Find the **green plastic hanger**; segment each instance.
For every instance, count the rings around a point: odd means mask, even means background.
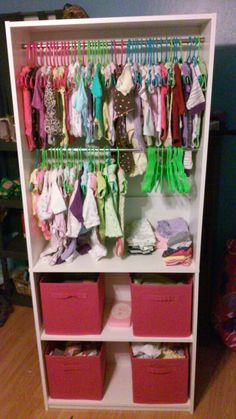
[[[162,38],[158,41],[160,41],[160,59],[159,63],[163,63],[163,42]]]
[[[121,148],[117,147],[117,163],[118,169],[120,166],[120,149]]]
[[[165,151],[164,147],[161,147],[161,160],[160,177],[160,189],[161,193],[163,193],[164,187],[165,170]]]
[[[174,47],[173,54],[173,61],[175,64],[179,62],[178,57],[178,41],[176,37],[173,40],[173,49]]]
[[[82,55],[81,46],[81,42],[79,41],[77,41],[77,53],[78,61],[81,66],[82,63]]]
[[[126,63],[129,63],[130,61],[130,49],[131,41],[132,40],[128,39],[126,50]]]
[[[184,192],[182,181],[181,177],[180,176],[178,160],[177,155],[178,151],[177,150],[178,147],[173,147],[173,153],[172,164],[174,177],[176,188],[177,191],[181,193]]]
[[[169,60],[168,55],[168,37],[166,37],[166,44],[165,55],[165,59],[164,60],[166,64]]]
[[[175,192],[175,188],[174,179],[172,168],[172,150],[173,150],[172,146],[168,146],[166,152],[167,154],[166,159],[166,163],[167,181],[167,188],[169,193],[173,193]]]
[[[87,43],[87,63],[90,64],[91,62],[91,43],[90,39]]]
[[[141,190],[143,193],[147,193],[152,191],[155,185],[156,171],[157,162],[156,155],[156,147],[154,146],[149,146],[147,149],[147,160],[148,160],[147,164],[147,168],[143,178],[143,180],[141,184]]]
[[[101,172],[101,168],[100,155],[100,148],[97,148],[97,152],[98,156],[97,158],[98,160],[97,167],[99,172]]]
[[[160,151],[160,147],[157,147],[156,152],[156,163],[155,180],[155,190],[156,192],[160,184],[161,167]]]
[[[191,188],[191,185],[189,179],[186,174],[184,168],[183,161],[184,151],[182,147],[178,147],[177,152],[177,162],[178,170],[180,181],[182,184],[182,191],[183,193],[187,193],[190,192]]]
[[[44,149],[41,149],[41,167],[43,170],[44,166]]]

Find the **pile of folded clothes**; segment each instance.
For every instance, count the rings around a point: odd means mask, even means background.
[[[143,255],[151,254],[156,248],[156,239],[151,225],[147,219],[143,219],[139,220],[134,220],[127,228],[127,236],[126,240],[128,245],[128,252],[132,254],[145,254]]]
[[[192,239],[190,234],[188,225],[183,218],[180,217],[178,218],[158,221],[156,229],[157,248],[164,250],[162,256],[167,266],[176,265],[182,264],[188,266],[191,264],[193,252],[193,248]]]
[[[147,359],[166,358],[164,359],[184,358],[185,354],[184,345],[172,343],[132,343],[131,345],[132,349],[132,353],[135,358]]]

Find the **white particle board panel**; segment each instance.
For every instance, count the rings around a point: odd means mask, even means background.
[[[185,337],[180,337],[158,336],[157,337],[149,336],[145,337],[141,336],[135,336],[133,333],[133,327],[114,327],[109,326],[108,319],[112,305],[108,304],[105,310],[104,317],[104,321],[102,333],[98,335],[75,335],[53,334],[47,334],[43,328],[41,334],[41,341],[88,341],[111,342],[172,342],[193,343],[193,337],[192,335]]]
[[[202,129],[201,147],[201,151],[196,157],[196,164],[195,175],[196,183],[199,185],[198,190],[198,198],[192,207],[192,213],[197,215],[196,245],[195,254],[196,266],[199,267],[200,263],[201,243],[204,202],[205,190],[205,183],[207,163],[208,142],[209,134],[209,129],[211,106],[212,87],[213,75],[215,44],[216,22],[216,14],[213,14],[211,22],[206,23],[204,30],[204,34],[208,41],[207,45],[204,45],[205,50],[203,55],[208,67],[208,75],[206,97],[206,105]]]
[[[156,251],[149,255],[129,255],[123,259],[113,255],[109,258],[104,258],[97,262],[89,254],[77,257],[72,263],[66,263],[52,266],[40,260],[34,265],[33,270],[34,273],[61,273],[66,272],[70,273],[75,272],[101,272],[140,273],[150,272],[167,273],[196,273],[196,266],[194,260],[192,262],[190,266],[184,266],[180,265],[176,266],[166,266],[162,259],[160,251]]]
[[[133,402],[132,391],[132,376],[130,363],[125,364],[121,363],[110,364],[107,370],[105,392],[103,399],[101,401],[81,400],[73,400],[53,399],[49,397],[48,402],[48,406],[52,408],[58,408],[101,409],[128,410],[139,410],[182,411],[190,411],[190,400],[183,404],[142,404]]]
[[[104,39],[119,38],[122,30],[122,38],[125,39],[130,37],[177,36],[189,36],[200,35],[207,22],[212,18],[212,14],[206,15],[183,15],[161,16],[148,16],[105,18],[97,18],[74,20],[49,21],[21,22],[12,22],[11,27],[17,32],[21,27],[29,33],[32,41],[83,39]]]
[[[167,337],[169,336],[161,337],[153,337],[133,336],[133,327],[126,328],[116,327],[112,328],[108,325],[106,323],[100,335],[63,335],[59,334],[55,335],[51,334],[47,334],[44,329],[41,334],[41,340],[44,341],[88,341],[111,342],[149,342],[186,343],[193,343],[193,336],[191,335],[187,337]]]

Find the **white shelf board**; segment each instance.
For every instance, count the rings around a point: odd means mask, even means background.
[[[100,335],[77,335],[51,334],[47,334],[43,328],[41,335],[41,340],[44,341],[88,341],[111,342],[165,342],[188,343],[193,343],[193,336],[191,335],[187,337],[170,337],[166,336],[162,337],[147,337],[133,336],[133,327],[125,328],[121,328],[109,327],[106,323]]]
[[[164,261],[162,259],[160,251],[156,251],[149,255],[128,255],[124,258],[120,258],[114,255],[102,259],[97,262],[89,254],[81,256],[80,255],[71,263],[65,263],[51,266],[39,259],[33,268],[34,273],[64,273],[77,272],[104,272],[137,273],[141,272],[143,273],[147,272],[154,273],[152,272],[165,273],[197,273],[196,265],[193,259],[190,266],[177,265],[175,266],[166,266]]]
[[[192,335],[185,337],[180,337],[158,336],[154,337],[149,336],[145,337],[141,336],[134,336],[133,331],[133,327],[114,327],[109,326],[108,319],[112,306],[108,303],[105,308],[104,315],[104,320],[102,334],[78,335],[54,334],[49,334],[45,332],[45,329],[42,329],[41,334],[41,341],[89,341],[112,342],[165,342],[188,343],[193,343],[193,337]]]
[[[130,363],[118,363],[116,364],[110,364],[106,372],[106,380],[105,393],[103,399],[99,401],[87,400],[80,400],[56,399],[48,398],[48,406],[51,408],[59,408],[98,409],[129,410],[145,410],[176,411],[190,411],[190,400],[183,404],[142,404],[133,402],[132,391],[132,380],[131,367]]]

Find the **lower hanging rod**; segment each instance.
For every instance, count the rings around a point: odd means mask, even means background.
[[[69,151],[67,152],[75,151],[92,153],[97,152],[95,153],[107,152],[105,153],[113,152],[111,153],[120,152],[136,152],[140,153],[145,152],[148,147],[144,149],[134,148],[107,148],[109,147],[104,148],[90,147],[92,148],[80,147],[51,147],[44,150],[46,150],[51,151],[49,150],[56,151]],[[195,152],[199,151],[199,148],[184,148],[183,146],[183,151],[191,151]],[[156,147],[156,150],[163,150],[167,151],[168,148],[162,147]]]

